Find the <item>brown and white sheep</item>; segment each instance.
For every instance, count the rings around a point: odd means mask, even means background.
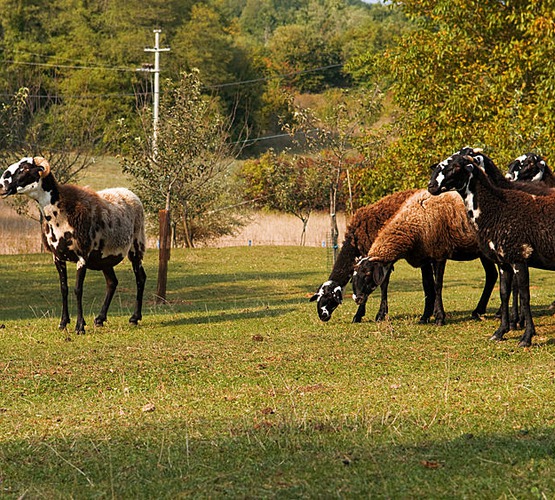
[[[362,255],[366,255],[379,231],[385,224],[417,190],[413,189],[394,193],[385,197],[370,205],[358,209],[353,215],[348,225],[342,246],[332,270],[327,281],[323,283],[315,294],[311,297],[310,301],[316,301],[318,317],[323,321],[329,321],[333,312],[343,301],[343,291],[353,275],[356,259]],[[431,264],[427,263],[421,267],[423,286],[425,293],[425,306],[421,321],[427,321],[433,313],[434,297],[433,277]],[[389,278],[389,274],[381,283],[381,301],[375,320],[380,321],[384,319],[388,312],[388,299],[387,294]],[[366,312],[366,301],[359,304],[352,323],[360,323]]]
[[[363,302],[391,271],[393,264],[402,258],[414,267],[419,267],[426,263],[433,262],[435,278],[435,302],[433,312],[436,324],[441,325],[445,324],[445,313],[442,299],[443,277],[446,260],[468,261],[480,258],[486,272],[486,282],[478,305],[472,314],[475,318],[484,313],[497,278],[497,273],[494,263],[484,257],[479,249],[476,232],[468,220],[465,208],[459,197],[450,194],[437,198],[433,197],[425,190],[419,190],[410,198],[398,212],[380,231],[365,257],[357,265],[352,279],[354,293],[353,297],[357,303]]]
[[[103,325],[118,282],[113,268],[127,255],[132,264],[137,286],[137,291],[134,311],[128,322],[136,325],[142,318],[142,304],[146,275],[142,263],[145,250],[145,235],[143,207],[138,197],[128,189],[118,188],[95,192],[86,188],[57,182],[46,159],[40,157],[24,158],[10,166],[0,177],[0,186],[3,197],[18,194],[24,194],[37,201],[42,215],[42,237],[45,247],[53,254],[56,267],[59,274],[62,297],[62,313],[59,328],[64,329],[70,321],[68,309],[68,289],[66,261],[75,262],[77,266],[75,293],[77,301],[77,316],[75,332],[85,333],[85,323],[82,304],[83,284],[87,269],[103,271],[106,282],[106,295],[99,314],[94,321],[97,326]]]

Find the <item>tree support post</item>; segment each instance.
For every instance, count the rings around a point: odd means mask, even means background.
[[[167,208],[159,211],[159,257],[158,276],[156,298],[156,303],[162,303],[166,301],[167,276],[168,272],[168,263],[170,259],[171,240],[170,212]]]

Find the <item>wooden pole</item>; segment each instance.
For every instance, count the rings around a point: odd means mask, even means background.
[[[159,211],[159,257],[158,276],[156,298],[156,303],[161,303],[166,301],[167,276],[168,272],[168,263],[170,259],[171,241],[170,218],[170,211],[166,209]]]

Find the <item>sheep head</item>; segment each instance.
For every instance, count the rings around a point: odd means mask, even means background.
[[[367,257],[358,261],[355,266],[355,270],[352,278],[353,294],[353,298],[357,304],[361,304],[366,301],[369,295],[378,287],[382,284],[392,269],[393,263],[382,262],[376,259]]]
[[[317,312],[320,319],[325,322],[329,321],[334,310],[342,303],[343,295],[342,286],[337,282],[330,280],[322,284],[317,292],[311,297],[310,302],[317,301]]]

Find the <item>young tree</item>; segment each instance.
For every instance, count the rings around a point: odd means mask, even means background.
[[[224,204],[229,204],[225,197],[230,185],[221,181],[228,175],[233,161],[237,152],[228,140],[229,121],[220,114],[216,102],[202,94],[202,83],[196,70],[190,73],[184,73],[178,82],[166,81],[160,104],[160,117],[157,130],[156,152],[154,151],[151,136],[151,128],[145,120],[145,132],[141,137],[123,136],[130,154],[122,159],[123,170],[133,176],[136,191],[141,198],[148,213],[156,215],[161,208],[171,209],[175,227],[185,246],[194,246],[195,236],[212,235],[219,230],[224,235],[239,221],[233,217],[223,218],[218,230],[213,224],[212,230],[202,232],[198,228],[202,220],[198,213],[216,211]],[[161,300],[165,299],[165,287],[158,292]]]
[[[360,93],[344,90],[342,91],[331,91],[326,94],[326,104],[320,107],[317,111],[297,106],[293,122],[283,126],[296,141],[302,140],[304,145],[312,152],[321,169],[328,171],[329,202],[331,239],[334,250],[334,261],[337,254],[339,234],[336,216],[341,179],[345,177],[348,193],[346,202],[348,213],[353,213],[353,200],[350,170],[355,162],[351,161],[357,153],[355,147],[365,128],[371,125],[377,119],[381,105],[381,94],[377,91],[373,93],[368,92]]]
[[[284,154],[276,155],[273,151],[269,151],[256,160],[251,160],[244,163],[240,176],[244,183],[244,196],[246,200],[257,200],[259,205],[291,214],[300,219],[302,223],[302,228],[300,244],[304,246],[306,239],[306,229],[310,216],[314,210],[325,208],[327,200],[327,193],[325,188],[330,182],[330,171],[319,163],[310,158],[296,156],[291,158]]]

